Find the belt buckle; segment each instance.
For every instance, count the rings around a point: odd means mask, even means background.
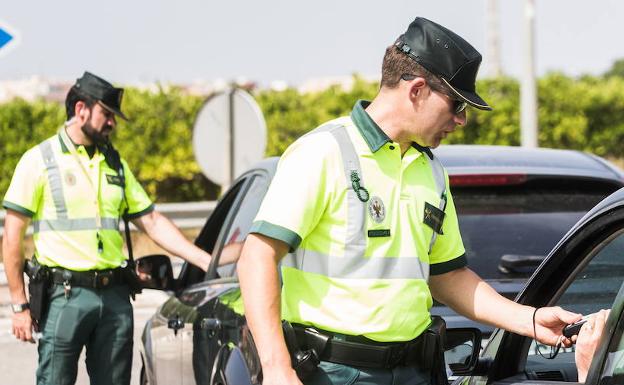
[[[111,283],[111,279],[107,273],[102,273],[96,270],[94,272],[93,287],[96,289],[100,289],[106,287]]]

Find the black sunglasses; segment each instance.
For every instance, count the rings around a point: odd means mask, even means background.
[[[468,104],[463,100],[458,98],[448,90],[434,85],[428,82],[431,89],[435,91],[443,94],[449,98],[452,101],[453,105],[452,109],[455,115],[459,114],[465,110]],[[411,74],[402,74],[401,79],[406,81],[410,81],[419,76]]]

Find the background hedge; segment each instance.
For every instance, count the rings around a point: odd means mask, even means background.
[[[133,120],[128,123],[121,120],[112,140],[153,199],[160,202],[211,200],[218,196],[219,188],[203,177],[193,155],[191,141],[193,120],[204,100],[200,97],[187,95],[175,87],[155,91],[128,89],[124,101],[124,109]],[[624,61],[619,61],[603,76],[584,76],[575,78],[559,73],[549,74],[538,80],[539,145],[543,147],[574,149],[590,152],[615,160],[624,158]],[[335,86],[319,92],[301,93],[294,89],[276,90],[261,90],[252,92],[264,114],[268,129],[267,156],[279,155],[298,137],[325,121],[349,113],[357,99],[372,99],[379,85],[354,75],[354,85],[349,91]],[[3,150],[0,154],[0,194],[4,195],[14,168],[22,153],[32,146],[55,133],[65,120],[62,104],[43,101],[28,102],[16,99],[0,105],[0,136]],[[451,135],[445,143],[520,145],[519,118],[519,83],[510,77],[480,80],[477,86],[480,93],[495,109],[488,113],[469,112],[469,123]]]

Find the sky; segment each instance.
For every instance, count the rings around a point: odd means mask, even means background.
[[[358,0],[321,0],[309,1],[285,0],[109,0],[102,2],[79,0],[44,1],[4,1],[0,14],[0,27],[9,27],[18,34],[19,42],[9,50],[0,50],[0,80],[13,80],[38,75],[49,78],[74,81],[86,69],[116,83],[158,82],[187,83],[200,79],[211,81],[244,78],[265,86],[276,80],[299,85],[310,79],[346,76],[355,73],[377,77],[385,48],[399,36],[416,16],[426,17],[451,29],[473,44],[485,56],[480,73],[482,78],[491,71],[486,43],[487,35],[486,0]],[[573,76],[587,73],[599,74],[609,69],[614,60],[624,57],[624,44],[620,41],[624,33],[624,0],[535,0],[535,62],[538,75],[557,70]],[[523,17],[525,0],[498,0],[501,63],[504,74],[520,77],[523,69]]]

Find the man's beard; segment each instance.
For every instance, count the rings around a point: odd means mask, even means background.
[[[87,121],[81,128],[82,132],[96,145],[108,143],[109,139],[107,135],[104,135],[104,132],[110,132],[110,126],[104,126],[99,132]]]

